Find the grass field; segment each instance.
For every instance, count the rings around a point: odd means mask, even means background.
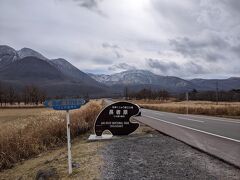
[[[57,116],[61,114],[64,114],[64,112],[59,111],[55,111],[45,108],[23,108],[25,109],[19,108],[9,108],[5,109],[0,109],[0,128],[17,122],[18,126],[25,125],[34,120],[35,119],[41,119],[45,117],[46,116]]]
[[[100,175],[100,167],[103,161],[101,156],[98,153],[102,147],[104,142],[93,142],[89,143],[85,138],[88,135],[84,135],[79,138],[75,138],[72,143],[72,154],[73,162],[79,163],[80,167],[73,168],[73,172],[70,176],[68,173],[67,154],[67,149],[66,144],[62,147],[55,148],[55,149],[44,152],[33,158],[20,162],[16,163],[13,168],[4,170],[5,171],[0,172],[0,179],[8,180],[9,179],[21,179],[25,180],[32,179],[36,179],[36,175],[41,171],[49,171],[53,173],[51,179],[78,179],[85,180],[94,179],[98,179]]]
[[[162,111],[178,113],[184,114],[187,113],[187,108],[189,114],[193,114],[206,115],[215,116],[228,117],[240,119],[240,102],[219,102],[218,105],[214,102],[206,101],[188,101],[176,102],[170,101],[164,102],[157,100],[134,100],[130,102],[132,102],[137,104],[144,108]]]
[[[28,159],[48,150],[56,148],[62,146],[66,143],[66,128],[65,111],[56,111],[43,108],[29,108],[19,109],[15,108],[13,109],[0,109],[0,170],[13,167],[15,163]],[[80,109],[71,111],[71,137],[73,138],[78,136],[86,132],[92,128],[96,117],[100,111],[102,107],[102,101],[91,101]]]

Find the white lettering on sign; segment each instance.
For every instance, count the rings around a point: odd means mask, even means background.
[[[109,111],[109,115],[113,115],[114,113],[113,109],[110,109]]]
[[[124,109],[126,110],[123,110],[123,115],[127,115],[128,114],[128,110]]]
[[[135,107],[131,106],[112,106],[112,109],[133,109]]]
[[[80,99],[64,99],[66,100],[62,99],[64,100],[58,100],[50,101],[48,102],[48,106],[64,106],[69,105],[67,106],[72,105],[80,105],[84,104],[84,100]]]
[[[116,114],[119,115],[121,114],[121,110],[116,110]]]

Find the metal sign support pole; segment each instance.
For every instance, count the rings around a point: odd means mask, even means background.
[[[70,130],[70,117],[69,110],[66,111],[67,126],[67,137],[68,151],[68,160],[69,174],[73,173],[72,172],[72,162],[71,149],[71,145]]]
[[[186,112],[188,116],[189,112],[189,108],[188,110],[189,103],[188,105],[189,98],[189,95],[187,91],[186,94],[187,106],[186,111],[188,112]]]
[[[70,128],[70,115],[69,110],[78,109],[82,106],[80,105],[83,105],[87,102],[83,99],[82,98],[78,99],[58,99],[48,100],[44,101],[44,106],[48,108],[51,108],[55,110],[66,110],[66,114],[67,130],[67,134],[68,158],[68,169],[70,175],[72,172],[72,163],[71,146]]]

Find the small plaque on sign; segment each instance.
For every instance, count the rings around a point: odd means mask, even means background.
[[[140,110],[139,106],[136,105],[128,102],[117,102],[106,107],[98,116],[95,123],[95,132],[97,136],[101,136],[103,132],[103,131],[108,130],[113,134],[111,135],[127,135],[133,132],[139,127],[139,123],[133,123],[129,120],[132,116],[136,116],[140,114]]]
[[[55,99],[53,100],[47,100],[44,102],[44,106],[49,108],[53,108],[55,110],[69,110],[78,109],[83,105],[85,104],[85,100],[83,99]]]

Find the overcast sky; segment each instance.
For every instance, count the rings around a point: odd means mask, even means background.
[[[38,51],[48,58],[56,58],[60,57],[64,58],[80,69],[86,72],[111,74],[117,72],[130,69],[146,69],[158,74],[165,75],[172,75],[187,78],[222,78],[234,76],[240,76],[240,0],[0,0],[0,44],[4,45],[8,45],[18,50],[24,47],[28,47]]]

